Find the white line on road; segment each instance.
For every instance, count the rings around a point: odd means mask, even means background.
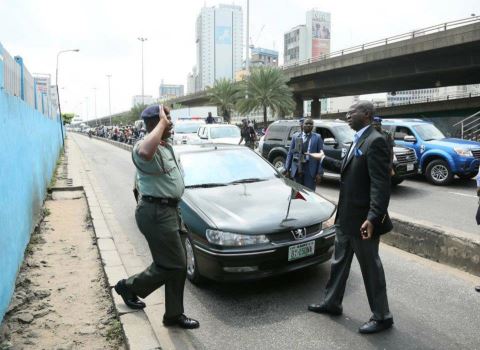
[[[455,192],[448,192],[448,193],[457,195],[462,196],[473,198],[477,198],[477,196],[475,195],[466,194]]]

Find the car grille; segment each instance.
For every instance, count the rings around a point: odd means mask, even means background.
[[[402,164],[414,162],[418,159],[416,159],[415,151],[412,149],[410,149],[410,150],[404,153],[400,154],[395,154],[398,163]]]
[[[293,228],[292,230],[287,230],[279,232],[268,234],[268,237],[272,243],[283,243],[292,241],[296,241],[292,233]],[[306,227],[306,238],[310,237],[314,235],[319,232],[321,228],[321,224],[315,224],[317,225],[313,225]]]
[[[476,159],[480,159],[480,149],[472,149],[471,151],[473,155]]]

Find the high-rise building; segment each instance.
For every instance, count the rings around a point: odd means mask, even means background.
[[[251,48],[251,55],[250,62],[251,66],[278,66],[278,51],[262,48],[256,47],[258,48]]]
[[[159,100],[162,101],[169,100],[167,99],[183,96],[184,94],[184,85],[180,85],[164,84],[162,80],[162,82],[159,88]]]
[[[284,65],[294,64],[311,58],[318,57],[322,55],[330,53],[330,44],[331,18],[330,13],[320,11],[313,9],[306,13],[306,24],[297,26],[284,34]]]
[[[132,106],[134,107],[138,105],[150,105],[154,103],[155,102],[152,96],[150,95],[134,95],[132,99]]]
[[[195,83],[195,91],[202,90],[209,86],[213,86],[215,81],[221,78],[234,79],[237,71],[242,69],[242,51],[243,29],[243,20],[242,9],[240,6],[220,4],[218,7],[203,7],[196,21],[196,30],[197,72]]]

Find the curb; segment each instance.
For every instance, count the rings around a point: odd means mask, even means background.
[[[163,349],[148,317],[146,311],[130,309],[124,303],[121,297],[113,290],[113,286],[121,279],[126,278],[131,274],[138,271],[143,265],[142,261],[133,252],[129,243],[125,243],[126,240],[119,237],[122,233],[119,225],[113,215],[111,208],[104,199],[102,194],[97,188],[96,184],[91,178],[83,155],[79,152],[79,164],[82,170],[78,169],[72,171],[70,163],[68,172],[76,177],[76,185],[82,183],[87,201],[89,213],[92,220],[92,224],[102,265],[116,311],[121,323],[127,349],[134,350],[156,350]],[[150,307],[165,303],[163,295],[154,291],[145,301]]]
[[[440,226],[426,221],[415,220],[396,213],[390,213],[392,221],[394,225],[394,230],[388,234],[382,236],[382,242],[403,250],[434,261],[451,266],[475,275],[480,277],[480,237],[466,232],[458,231]],[[124,144],[119,142],[94,136],[97,139],[129,151],[134,148],[130,145]],[[329,200],[337,204],[337,200],[331,197],[323,196]]]

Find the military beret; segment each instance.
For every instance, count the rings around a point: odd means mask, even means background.
[[[141,118],[145,119],[159,117],[159,106],[158,104],[156,105],[149,106],[143,110],[141,114]]]

